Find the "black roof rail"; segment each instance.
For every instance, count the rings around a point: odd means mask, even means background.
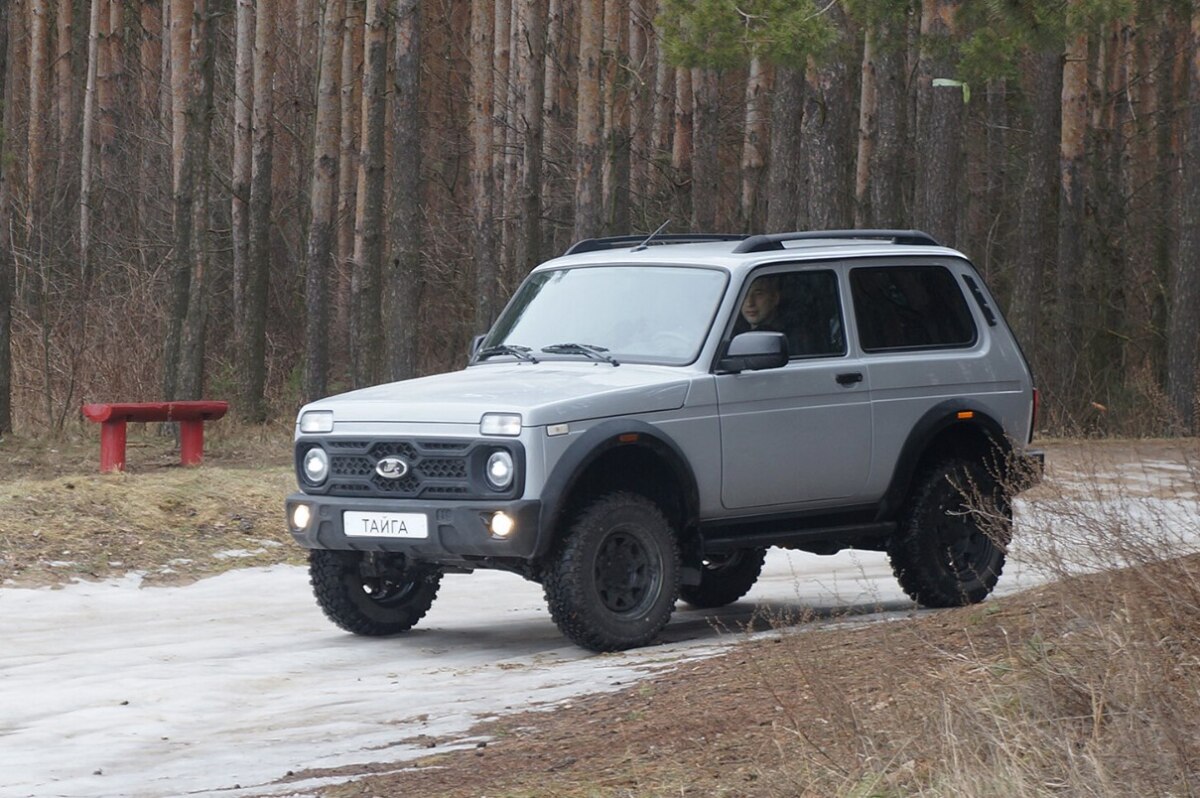
[[[803,240],[825,240],[829,239],[858,240],[870,240],[875,239],[890,240],[893,244],[910,245],[923,245],[942,246],[939,242],[928,234],[917,230],[868,229],[855,230],[843,230],[810,231],[757,235],[746,238],[734,249],[734,253],[741,254],[772,251],[784,249],[783,242]]]
[[[629,235],[587,239],[574,243],[563,255],[568,255],[637,246],[645,242],[650,246],[673,244],[731,241],[743,241],[747,239],[747,235],[739,234],[686,233],[682,234],[658,234],[648,241],[645,235]]]

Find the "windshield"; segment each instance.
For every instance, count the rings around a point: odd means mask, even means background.
[[[581,267],[541,272],[529,277],[483,343],[483,349],[502,346],[522,347],[542,358],[549,347],[549,357],[576,359],[583,355],[578,346],[595,349],[617,361],[677,365],[692,363],[699,354],[727,284],[727,274],[713,268],[626,266]]]

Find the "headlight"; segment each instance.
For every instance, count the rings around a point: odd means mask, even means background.
[[[487,413],[482,416],[480,426],[480,432],[484,435],[515,436],[521,435],[522,418],[520,414],[504,413]]]
[[[310,411],[302,414],[299,423],[300,432],[307,434],[332,432],[333,428],[333,411]]]
[[[509,452],[501,450],[491,453],[486,465],[486,477],[489,485],[498,490],[504,490],[511,486],[514,476],[514,469],[512,456]]]
[[[306,452],[303,459],[303,469],[305,480],[314,485],[318,485],[324,482],[329,472],[329,459],[325,450],[319,447],[313,447]]]

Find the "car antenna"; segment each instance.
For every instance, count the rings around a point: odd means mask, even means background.
[[[647,249],[650,242],[666,228],[670,224],[670,220],[668,219],[658,228],[652,233],[639,245],[631,250],[633,252],[638,252]]]

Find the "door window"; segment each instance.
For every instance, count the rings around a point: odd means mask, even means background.
[[[976,327],[960,288],[949,269],[934,265],[853,268],[849,274],[860,342],[863,350],[869,352],[972,346],[976,339]]]

